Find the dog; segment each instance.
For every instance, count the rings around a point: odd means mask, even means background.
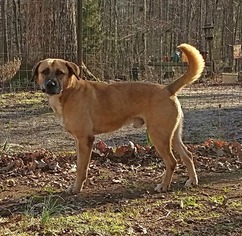
[[[75,139],[77,154],[77,170],[75,183],[66,190],[71,194],[76,194],[81,191],[86,180],[94,141],[95,135],[114,131],[131,122],[135,128],[139,128],[145,124],[151,140],[157,151],[163,159],[165,164],[166,169],[162,183],[157,185],[155,190],[159,192],[166,192],[170,187],[172,176],[177,162],[171,150],[175,150],[181,157],[187,168],[189,177],[185,184],[188,187],[199,184],[192,155],[187,149],[182,140],[182,135],[183,113],[177,95],[183,87],[197,80],[203,71],[204,67],[204,61],[202,56],[196,48],[188,44],[181,44],[178,48],[184,52],[188,59],[188,70],[180,77],[166,86],[154,83],[136,82],[124,82],[109,84],[101,82],[83,80],[80,76],[80,69],[76,64],[60,59],[51,58],[43,60],[37,63],[32,70],[33,78],[37,83],[42,91],[47,94],[49,105],[58,116],[61,124]]]

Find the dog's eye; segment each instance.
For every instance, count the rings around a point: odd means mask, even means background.
[[[55,74],[56,76],[60,76],[64,74],[64,72],[60,70],[56,70]]]
[[[41,73],[45,75],[49,74],[49,68],[45,68],[47,69],[44,69]]]

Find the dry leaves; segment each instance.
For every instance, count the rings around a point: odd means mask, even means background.
[[[39,172],[54,172],[67,171],[70,173],[75,172],[76,168],[75,161],[77,156],[69,155],[62,155],[58,156],[47,150],[43,149],[41,150],[37,150],[33,152],[17,153],[10,153],[0,152],[0,174],[3,175],[7,173],[22,175],[35,174],[37,177]],[[240,169],[242,169],[242,145],[236,141],[230,142],[210,139],[199,145],[188,145],[188,147],[192,152],[194,154],[197,167],[202,171],[230,171]],[[98,141],[93,148],[93,158],[100,160],[105,160],[107,166],[109,161],[114,161],[117,163],[123,163],[133,165],[134,163],[138,166],[146,165],[153,161],[161,161],[154,148],[155,147],[142,146],[129,141],[127,145],[123,145],[115,147],[110,147],[103,141]]]

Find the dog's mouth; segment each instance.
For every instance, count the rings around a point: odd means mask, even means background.
[[[51,80],[46,80],[44,84],[41,87],[41,91],[49,95],[52,95],[59,94],[63,91],[62,90],[61,86],[58,80],[53,80],[49,79]]]

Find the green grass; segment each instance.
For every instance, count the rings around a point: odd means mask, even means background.
[[[242,213],[242,201],[241,203],[238,199],[237,201],[233,200],[235,201],[229,201],[228,203],[228,207],[232,209],[241,211]]]
[[[16,108],[17,106],[18,110],[21,106],[21,108],[25,108],[29,106],[32,108],[36,108],[43,107],[43,100],[45,100],[44,94],[40,92],[30,93],[32,92],[19,92],[17,93],[4,93],[0,95],[0,106],[4,108]]]
[[[210,196],[209,200],[212,204],[216,205],[221,206],[225,204],[226,199],[224,195],[216,195],[211,197]]]
[[[8,228],[11,232],[10,231],[5,235],[35,235],[36,230],[42,233],[50,235],[59,235],[65,232],[72,232],[72,234],[83,235],[99,234],[102,235],[126,235],[129,231],[130,227],[128,221],[131,217],[137,217],[137,210],[130,208],[123,208],[118,210],[112,207],[108,207],[105,211],[99,211],[95,209],[92,209],[78,213],[77,212],[73,215],[65,215],[65,211],[69,210],[57,201],[59,200],[52,197],[47,197],[49,198],[45,198],[43,202],[34,203],[30,200],[29,208],[17,223],[8,224]],[[39,214],[36,214],[36,208],[41,205],[41,210]],[[33,201],[40,200],[38,199],[33,199]],[[22,232],[29,232],[27,234]],[[1,234],[1,228],[0,231]]]
[[[59,214],[65,211],[65,207],[63,207],[62,202],[64,200],[59,197],[57,197],[50,195],[47,197],[43,198],[39,196],[34,196],[31,198],[30,198],[29,202],[26,207],[25,215],[28,216],[33,216],[38,215],[40,220],[40,224],[43,225],[47,223],[53,215]]]
[[[8,138],[6,138],[4,143],[1,145],[0,145],[2,153],[3,152],[5,152],[9,150],[9,143]]]
[[[42,218],[40,219],[36,218],[32,218],[26,217],[21,226],[20,227],[23,231],[26,227],[26,223],[24,223],[26,220],[28,223],[28,228],[30,229],[37,225],[39,229],[44,233],[49,232],[50,235],[60,234],[68,231],[78,235],[78,234],[83,235],[93,233],[104,235],[122,235],[127,232],[126,228],[126,224],[123,218],[121,213],[104,213],[87,211],[81,214],[70,216],[54,216],[50,218],[40,227]],[[18,230],[14,232],[19,233]]]
[[[108,235],[142,235],[134,230],[137,225],[158,229],[160,227],[165,227],[166,222],[174,222],[165,230],[173,235],[184,235],[183,226],[188,232],[192,232],[191,223],[195,225],[203,224],[206,222],[219,222],[227,210],[231,212],[242,210],[242,205],[238,199],[229,199],[225,207],[224,204],[227,196],[223,194],[202,195],[194,190],[194,192],[183,192],[181,191],[148,197],[143,197],[126,200],[121,203],[117,203],[107,202],[103,205],[95,204],[95,208],[90,205],[83,208],[83,201],[72,202],[70,203],[58,196],[52,195],[45,197],[37,195],[31,197],[28,201],[24,214],[22,214],[8,218],[4,224],[4,228],[0,228],[0,235],[18,235],[22,236],[29,235],[36,235],[36,231],[42,235]],[[237,223],[232,223],[223,227],[231,227],[231,231],[238,229],[234,228]],[[216,227],[212,223],[210,227]],[[77,209],[76,205],[81,203]],[[220,229],[214,228],[219,232]]]
[[[58,214],[64,211],[64,209],[62,205],[58,203],[58,199],[54,199],[50,197],[49,197],[45,199],[44,203],[40,217],[40,223],[43,225],[47,224],[50,220],[52,215],[57,214]]]
[[[40,100],[44,98],[44,96],[42,92],[33,92],[35,93],[27,92],[15,92],[11,93],[3,93],[1,94],[1,98],[0,102],[1,104],[5,104],[10,101],[13,101],[26,104],[31,104],[35,102],[39,102]]]
[[[43,191],[47,193],[52,194],[56,192],[56,191],[52,186],[46,185],[43,187]]]
[[[199,202],[200,199],[198,197],[190,196],[186,196],[188,197],[184,197],[180,199],[180,204],[181,208],[185,208],[190,209],[195,208],[197,209],[202,207],[202,204],[200,203]]]

